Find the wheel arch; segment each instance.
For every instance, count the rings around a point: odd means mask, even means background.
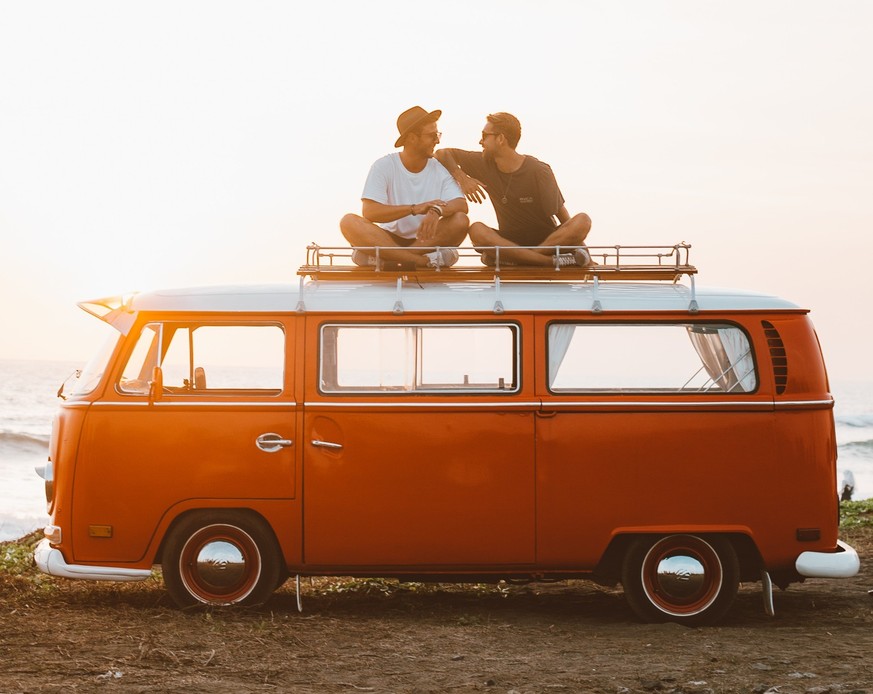
[[[264,515],[249,507],[241,506],[204,506],[184,510],[173,518],[165,527],[154,559],[154,564],[161,564],[167,542],[175,530],[181,523],[194,516],[215,513],[227,513],[229,517],[243,517],[263,524],[270,532],[275,550],[283,567],[287,562],[274,528]]]
[[[762,557],[752,537],[746,533],[734,530],[726,532],[718,532],[709,528],[704,530],[686,529],[679,531],[672,529],[662,529],[642,531],[629,531],[616,534],[612,539],[603,554],[594,572],[597,581],[607,585],[614,585],[620,582],[622,564],[626,553],[636,539],[643,536],[664,536],[674,534],[695,535],[705,539],[717,536],[729,540],[733,546],[739,562],[740,582],[759,581],[763,563]]]

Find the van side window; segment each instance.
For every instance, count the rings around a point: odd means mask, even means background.
[[[146,394],[153,367],[158,364],[159,353],[165,391],[169,394],[237,394],[241,391],[256,391],[260,394],[279,394],[283,385],[284,361],[284,331],[277,325],[257,325],[158,323],[151,323],[144,326],[125,366],[118,387],[124,393]]]
[[[322,326],[320,345],[320,390],[329,393],[368,392],[514,392],[518,390],[519,339],[517,326],[510,324],[336,324]]]
[[[702,323],[592,324],[552,323],[548,331],[548,352],[549,386],[552,391],[719,393],[749,393],[757,388],[758,380],[753,356],[748,338],[740,328],[727,324]]]

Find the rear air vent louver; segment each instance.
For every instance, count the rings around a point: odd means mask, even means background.
[[[786,388],[788,377],[788,362],[784,344],[776,328],[769,321],[762,321],[762,325],[765,331],[768,343],[769,351],[775,377],[776,393],[783,394]]]

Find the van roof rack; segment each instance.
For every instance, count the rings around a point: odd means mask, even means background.
[[[501,247],[458,247],[459,261],[450,267],[437,268],[423,267],[407,267],[381,260],[380,255],[395,247],[358,247],[380,258],[378,265],[362,267],[352,262],[352,248],[348,246],[340,247],[322,246],[313,243],[307,247],[306,263],[298,268],[297,275],[318,280],[394,280],[399,277],[414,277],[419,281],[445,282],[450,281],[546,281],[567,280],[571,281],[602,280],[645,281],[654,280],[678,282],[683,275],[694,276],[697,272],[697,268],[689,263],[690,244],[683,242],[673,245],[632,245],[586,246],[594,264],[587,266],[569,265],[553,267],[511,265],[500,261]],[[545,247],[557,257],[572,252],[576,246]],[[490,251],[496,258],[494,266],[484,264],[479,251]],[[430,252],[438,247],[423,247]]]

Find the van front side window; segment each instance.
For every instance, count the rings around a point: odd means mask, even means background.
[[[150,323],[144,326],[126,364],[119,383],[119,390],[126,393],[147,394],[153,367],[160,364],[163,374],[163,385],[167,394],[219,394],[223,392],[257,391],[261,394],[277,394],[282,390],[284,369],[284,331],[277,325],[259,325]]]
[[[468,325],[434,324],[403,325],[393,324],[352,324],[322,326],[320,350],[320,387],[323,392],[331,393],[396,391],[405,392],[515,392],[518,388],[519,343],[517,326],[509,324]]]
[[[752,350],[746,334],[738,327],[727,324],[698,323],[664,324],[581,324],[555,323],[549,326],[548,337],[549,363],[549,388],[556,392],[610,392],[750,393],[756,389],[758,382]]]

